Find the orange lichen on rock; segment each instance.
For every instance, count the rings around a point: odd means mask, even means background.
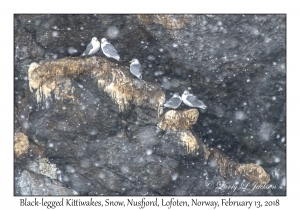
[[[23,133],[15,133],[14,136],[14,151],[15,157],[19,158],[22,157],[28,153],[29,145],[28,137]]]
[[[170,130],[174,131],[183,130],[188,130],[192,127],[191,126],[195,124],[198,118],[199,114],[198,110],[196,109],[191,109],[187,110],[182,110],[184,111],[178,110],[171,110],[165,113],[162,117],[158,125],[162,130]]]
[[[187,148],[187,153],[190,154],[197,154],[197,151],[199,147],[197,140],[191,132],[191,126],[195,124],[198,118],[199,114],[198,110],[196,109],[191,109],[187,110],[170,110],[163,115],[160,119],[160,122],[158,123],[158,127],[163,130],[168,131],[175,132],[178,137],[179,137],[181,141],[179,142]]]
[[[236,171],[239,173],[237,174],[244,177],[247,179],[260,184],[267,184],[270,180],[270,175],[266,173],[262,167],[258,165],[254,164],[240,164],[236,167]]]
[[[42,101],[46,101],[47,99],[51,99],[51,92],[54,92],[55,96],[60,96],[63,98],[69,97],[65,93],[70,90],[70,88],[66,88],[68,84],[70,82],[67,78],[63,78],[64,76],[57,66],[53,68],[55,71],[50,70],[46,67],[49,67],[49,64],[47,63],[40,65],[36,63],[32,63],[29,68],[28,70],[29,86],[31,92],[35,91],[35,95],[37,102],[37,103],[41,103]],[[58,87],[60,86],[61,88]]]
[[[34,63],[31,64],[28,70],[29,86],[31,91],[36,90],[35,95],[38,103],[42,102],[42,101],[51,97],[51,92],[60,97],[65,96],[71,98],[72,92],[70,92],[73,88],[66,85],[67,77],[72,78],[76,77],[82,74],[90,74],[93,79],[97,80],[98,86],[108,93],[113,101],[118,104],[120,113],[128,108],[130,104],[156,109],[160,112],[160,106],[165,102],[165,96],[161,89],[158,85],[148,83],[142,80],[139,80],[133,77],[129,72],[129,67],[120,65],[104,58],[98,57],[81,58],[77,57],[68,57],[47,62],[41,65]]]
[[[216,163],[219,168],[219,173],[220,171],[221,176],[226,177],[242,176],[246,178],[248,180],[256,183],[263,184],[267,184],[270,180],[270,175],[266,173],[262,167],[258,165],[254,164],[243,164],[237,163],[232,160],[222,152],[216,148],[209,148],[204,145],[204,147],[205,159],[210,162],[212,161]]]
[[[187,26],[188,22],[187,21],[184,17],[184,15],[180,16],[181,15],[160,14],[156,15],[152,15],[140,14],[142,15],[137,15],[139,20],[141,20],[144,24],[149,25],[154,23],[155,24],[159,24],[168,29],[181,29]]]
[[[178,35],[177,30],[183,29],[191,26],[192,22],[189,15],[179,15],[165,14],[149,15],[145,14],[135,15],[134,18],[138,17],[137,18],[149,31],[153,30],[151,26],[153,25],[153,24],[162,26],[166,31],[171,39],[177,40],[181,38]]]
[[[186,146],[187,149],[187,153],[190,154],[198,155],[199,154],[198,151],[199,146],[197,140],[194,135],[193,135],[191,131],[188,130],[183,132],[178,132],[178,134],[180,138],[181,142],[180,143],[185,146]]]

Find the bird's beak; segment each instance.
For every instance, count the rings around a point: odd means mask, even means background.
[[[132,61],[129,61],[129,63],[132,63]]]

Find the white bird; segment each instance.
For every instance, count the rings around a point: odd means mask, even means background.
[[[175,109],[179,107],[182,102],[182,98],[180,97],[178,93],[174,93],[172,97],[164,104],[164,107]]]
[[[100,43],[97,39],[96,37],[93,37],[91,41],[87,46],[86,49],[81,56],[92,55],[98,52],[100,48]]]
[[[116,50],[114,46],[108,42],[106,38],[102,38],[101,41],[101,47],[103,52],[107,57],[111,57],[119,61],[120,59],[120,57]]]
[[[185,90],[183,94],[182,95],[182,100],[184,103],[185,104],[189,106],[190,107],[196,107],[204,109],[206,109],[206,105],[200,100],[196,98],[193,94],[190,94],[188,90]]]
[[[140,79],[142,79],[142,69],[138,59],[134,58],[135,59],[131,59],[133,60],[128,62],[132,63],[130,65],[130,72],[134,75]]]

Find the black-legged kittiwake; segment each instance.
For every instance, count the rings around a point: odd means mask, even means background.
[[[178,93],[174,93],[172,97],[172,98],[169,99],[164,105],[164,107],[175,109],[179,107],[182,102],[182,100]]]
[[[183,94],[182,95],[182,101],[187,105],[190,107],[196,107],[204,109],[206,109],[206,105],[200,100],[196,98],[193,94],[190,94],[188,90],[185,90]]]
[[[134,75],[140,79],[142,79],[142,69],[138,59],[134,58],[135,59],[131,59],[133,60],[128,62],[132,63],[130,65],[130,72]]]
[[[93,37],[90,43],[88,44],[86,49],[81,56],[92,55],[98,52],[100,48],[100,43],[97,39],[96,37]]]
[[[119,61],[120,59],[120,57],[116,50],[114,46],[108,42],[106,38],[102,38],[101,41],[101,47],[103,52],[107,57],[111,57]]]

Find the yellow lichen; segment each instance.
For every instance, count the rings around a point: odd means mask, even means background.
[[[238,175],[242,176],[253,182],[255,182],[261,184],[267,184],[270,180],[270,175],[266,173],[262,167],[258,165],[254,164],[239,164],[236,168]]]
[[[111,85],[105,86],[104,91],[108,93],[114,102],[118,104],[119,106],[119,110],[122,112],[127,109],[129,105],[133,98],[134,97],[130,94],[128,94],[129,92],[122,89],[127,87],[121,87],[123,86],[116,85],[113,83],[109,84]]]
[[[47,176],[53,179],[57,179],[57,176],[56,169],[57,171],[56,164],[51,164],[47,158],[40,158],[39,160],[38,158],[39,169],[39,173],[43,175]]]
[[[183,16],[165,14],[153,15],[147,15],[143,14],[141,15],[137,15],[138,19],[148,26],[148,25],[155,24],[159,24],[168,29],[181,29],[185,27],[186,27],[187,21],[188,20],[182,17]]]
[[[28,137],[23,133],[15,133],[14,138],[14,153],[17,158],[18,158],[22,157],[28,153],[29,145]]]
[[[216,163],[219,168],[220,174],[224,177],[244,176],[247,180],[261,184],[267,184],[270,180],[270,175],[266,173],[262,167],[258,165],[254,164],[241,164],[237,163],[232,160],[231,160],[222,152],[216,148],[209,148],[205,146],[204,145],[205,159],[208,161],[212,161]]]
[[[193,154],[198,155],[198,153],[197,151],[199,147],[197,140],[191,132],[192,131],[185,131],[183,132],[179,132],[178,134],[180,138],[181,142],[180,143],[185,146],[187,150],[187,154],[195,153]]]
[[[193,135],[190,130],[192,125],[194,125],[198,119],[199,113],[197,109],[190,109],[188,110],[170,110],[165,113],[161,118],[159,124],[158,122],[158,127],[162,129],[163,130],[168,131],[175,132],[178,137],[180,138],[181,142],[179,142],[187,148],[187,154],[198,154],[197,151],[199,147],[198,143],[196,139]]]
[[[188,130],[192,127],[191,126],[195,124],[198,118],[199,114],[198,110],[196,109],[191,109],[187,110],[182,110],[184,111],[178,110],[170,110],[163,115],[158,125],[162,130],[167,130],[178,131],[183,129],[184,130]]]
[[[74,57],[68,57],[47,62],[43,64],[39,65],[35,63],[31,64],[28,70],[29,84],[31,91],[35,90],[35,95],[38,103],[51,98],[51,93],[55,93],[55,97],[72,98],[72,92],[73,88],[67,83],[68,81],[67,77],[72,78],[76,77],[82,74],[89,74],[97,81],[98,87],[104,90],[119,107],[119,111],[122,112],[128,108],[130,104],[145,106],[149,108],[157,109],[158,113],[161,113],[160,105],[164,103],[165,99],[165,96],[158,85],[151,84],[144,81],[136,79],[135,77],[131,75],[128,66],[122,66],[103,58],[97,57],[84,58]]]
[[[178,40],[179,38],[177,33],[176,30],[185,28],[191,24],[191,22],[188,17],[187,15],[180,15],[162,14],[154,15],[140,14],[142,15],[137,15],[138,20],[142,23],[150,30],[153,30],[149,27],[153,24],[160,25],[164,28],[167,29],[166,31],[171,38],[175,40]]]

